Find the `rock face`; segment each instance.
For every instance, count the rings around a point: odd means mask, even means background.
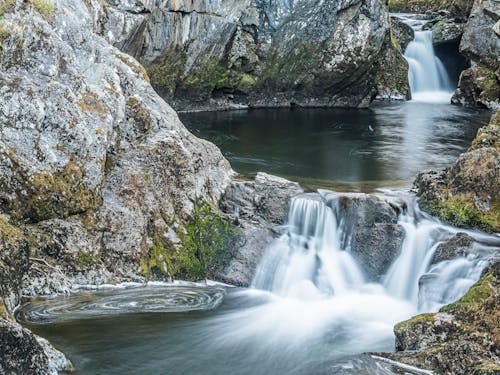
[[[459,85],[452,100],[454,103],[469,106],[477,106],[495,109],[500,108],[500,61],[498,57],[500,54],[500,35],[495,31],[495,27],[500,19],[500,7],[497,1],[481,1],[477,0],[474,4],[470,17],[466,26],[460,46],[460,52],[472,61],[472,67],[464,71],[461,75]]]
[[[415,34],[413,28],[399,19],[396,15],[391,18],[391,29],[394,36],[398,42],[401,48],[402,52],[404,52],[409,43],[414,39]]]
[[[285,223],[291,198],[303,192],[302,188],[296,183],[263,173],[258,173],[253,181],[233,181],[226,191],[221,203],[221,208],[225,213],[232,215],[243,231],[245,240],[237,251],[234,258],[221,274],[220,278],[232,284],[242,286],[249,286],[255,274],[255,270],[267,247],[276,237],[279,232],[279,226]]]
[[[391,202],[373,195],[357,194],[341,195],[336,200],[337,216],[344,218],[344,230],[343,247],[350,250],[353,256],[362,267],[367,278],[371,281],[378,281],[388,270],[395,258],[399,255],[405,235],[403,227],[398,224],[398,216],[403,210],[403,202]]]
[[[497,111],[491,120],[489,125],[480,129],[471,147],[467,152],[462,154],[452,166],[444,171],[423,173],[418,176],[415,183],[420,199],[420,204],[423,209],[432,214],[438,216],[442,219],[455,225],[461,226],[474,227],[489,231],[500,231],[500,150],[499,146],[500,126],[500,111]]]
[[[293,105],[318,106],[366,107],[376,95],[403,98],[408,95],[408,82],[385,81],[377,73],[390,65],[392,71],[407,75],[407,67],[391,41],[387,8],[382,2],[373,0],[320,0],[280,1],[244,0],[160,1],[156,2],[141,0],[132,3],[112,1],[100,12],[95,12],[100,33],[121,50],[138,58],[147,68],[152,83],[160,93],[181,110],[224,108],[289,106]],[[388,55],[392,62],[385,61]]]
[[[473,238],[465,233],[458,233],[453,237],[449,240],[439,245],[436,249],[431,260],[431,264],[435,264],[443,261],[452,259],[458,257],[464,257],[468,254],[472,247],[475,242],[474,238]]]
[[[498,313],[498,308],[500,301],[500,263],[493,264],[479,282],[474,285],[467,294],[458,301],[444,307],[437,313],[419,315],[395,326],[396,344],[397,353],[390,355],[393,359],[416,366],[433,370],[440,374],[475,375],[485,375],[500,373],[498,343],[498,339],[500,323]]]
[[[27,235],[42,245],[32,249],[34,281],[40,276],[53,286],[41,285],[35,290],[49,292],[52,287],[64,292],[68,285],[60,274],[66,274],[77,280],[85,272],[92,279],[104,281],[112,275],[136,275],[141,273],[141,259],[149,256],[155,238],[160,238],[165,248],[175,252],[176,231],[182,232],[182,224],[190,220],[196,200],[216,205],[230,180],[231,168],[216,147],[191,135],[180,122],[175,112],[153,90],[141,65],[109,44],[106,40],[93,32],[99,26],[83,1],[59,2],[48,14],[26,3],[11,7],[0,22],[3,28],[0,61],[0,175],[0,211],[18,224],[26,224]],[[90,7],[96,12],[99,2]],[[52,267],[57,261],[62,269]]]
[[[390,12],[414,13],[418,13],[420,14],[436,12],[440,12],[444,14],[448,14],[456,18],[463,19],[467,19],[472,8],[474,0],[400,0],[390,0],[388,1]]]

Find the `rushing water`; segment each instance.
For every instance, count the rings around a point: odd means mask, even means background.
[[[413,100],[422,101],[437,102],[441,101],[449,103],[454,90],[452,86],[446,70],[443,64],[435,54],[432,42],[432,31],[415,31],[415,39],[409,43],[404,55],[409,64],[409,81]]]
[[[419,171],[431,169],[439,169],[449,166],[470,144],[478,128],[488,122],[491,113],[474,111],[446,104],[434,104],[414,102],[388,104],[375,104],[373,108],[365,110],[313,109],[287,110],[260,110],[208,113],[187,113],[181,115],[182,120],[193,133],[218,145],[237,171],[244,174],[262,171],[299,180],[306,178],[333,181],[347,184],[352,189],[361,189],[365,186],[409,185]]]
[[[399,221],[406,233],[401,252],[385,276],[377,284],[366,280],[363,266],[353,258],[348,240],[350,223],[338,213],[339,194],[322,190],[321,194],[308,194],[297,197],[292,201],[288,222],[282,234],[268,249],[259,266],[251,289],[224,288],[220,285],[154,285],[78,291],[71,296],[30,301],[17,312],[19,319],[68,354],[82,374],[218,374],[418,374],[417,370],[403,370],[362,353],[368,351],[392,351],[394,343],[392,331],[394,324],[421,311],[434,311],[444,304],[456,300],[474,283],[500,243],[499,238],[473,233],[479,243],[470,255],[430,265],[432,254],[438,244],[454,235],[457,230],[442,224],[420,212],[411,197],[388,195],[382,198],[407,209],[400,214]]]

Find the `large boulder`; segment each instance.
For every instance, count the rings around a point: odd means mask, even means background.
[[[183,126],[174,110],[159,97],[149,83],[146,71],[138,62],[111,45],[97,33],[101,28],[99,15],[105,11],[101,2],[85,2],[70,0],[45,8],[30,2],[11,2],[0,20],[2,48],[0,58],[0,211],[18,225],[27,224],[25,231],[40,245],[32,247],[33,266],[25,288],[30,294],[58,292],[66,292],[74,281],[100,283],[117,278],[134,279],[149,274],[149,259],[157,257],[164,258],[168,252],[176,254],[185,225],[192,220],[194,207],[199,202],[216,206],[231,178],[232,172],[229,165],[215,145],[192,136]],[[156,251],[160,242],[165,252],[159,255]]]
[[[259,0],[161,1],[155,3],[142,0],[131,3],[109,1],[103,13],[96,12],[100,33],[116,46],[139,59],[147,68],[152,83],[159,92],[173,103],[176,108],[184,110],[221,108],[238,108],[242,106],[324,106],[365,107],[377,94],[377,88],[382,87],[384,98],[389,93],[400,98],[407,96],[408,87],[392,80],[381,84],[376,72],[388,66],[404,75],[407,70],[404,60],[389,56],[390,62],[386,61],[387,49],[392,49],[391,54],[401,55],[391,42],[387,8],[383,2],[372,0],[303,0],[291,2],[283,0],[271,2]]]
[[[498,315],[498,306],[500,302],[499,284],[500,268],[500,263],[495,262],[479,281],[459,300],[442,308],[439,312],[419,315],[396,325],[394,329],[396,337],[396,353],[388,356],[399,361],[445,374],[468,375],[487,375],[500,373],[498,343],[499,326]]]
[[[500,35],[495,31],[495,27],[500,19],[500,7],[497,1],[491,0],[482,1],[476,0],[464,32],[460,45],[460,52],[472,61],[472,67],[462,73],[460,79],[458,88],[452,100],[455,103],[464,105],[485,107],[495,109],[500,108],[500,61],[498,57],[500,54]]]
[[[363,269],[366,277],[371,281],[380,281],[381,277],[386,274],[390,266],[400,253],[405,234],[403,227],[398,222],[398,218],[404,209],[404,203],[389,200],[375,195],[359,194],[338,194],[330,204],[334,204],[337,212],[337,216],[343,220],[343,230],[342,247],[348,249]]]
[[[234,257],[224,270],[218,275],[221,279],[234,285],[249,286],[254,277],[257,266],[267,248],[279,233],[279,226],[286,222],[289,207],[291,198],[303,192],[302,188],[297,183],[263,173],[258,173],[253,180],[248,181],[242,180],[234,180],[229,186],[221,202],[221,210],[231,216],[244,233],[244,240],[237,249]]]
[[[437,172],[428,172],[420,174],[415,181],[417,192],[420,197],[420,206],[428,212],[454,225],[478,228],[489,231],[500,231],[500,145],[499,141],[500,129],[500,110],[492,117],[489,125],[480,129],[470,149],[461,155],[453,165],[445,170]]]

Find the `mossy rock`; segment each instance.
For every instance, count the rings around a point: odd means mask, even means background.
[[[439,311],[446,312],[453,312],[460,309],[473,306],[482,303],[487,299],[493,297],[495,292],[492,286],[494,280],[493,270],[489,270],[487,274],[482,277],[478,282],[471,287],[467,293],[462,298],[455,302],[451,304],[445,306]]]
[[[429,323],[433,323],[435,320],[435,314],[433,313],[427,313],[423,314],[417,315],[405,321],[399,323],[394,327],[394,331],[397,332],[403,332],[408,330],[414,328],[415,325],[419,325]]]
[[[429,13],[436,12],[440,10],[448,10],[453,16],[465,19],[468,17],[471,11],[474,0],[389,0],[388,3],[390,12],[415,13]]]

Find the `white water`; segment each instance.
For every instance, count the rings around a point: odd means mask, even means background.
[[[420,212],[413,200],[406,200],[408,210],[401,214],[398,222],[405,229],[405,237],[400,253],[379,283],[368,283],[363,275],[363,266],[355,262],[348,245],[343,248],[341,243],[350,244],[345,218],[338,217],[338,196],[322,196],[315,194],[295,198],[292,202],[286,231],[267,251],[259,266],[253,284],[254,288],[268,291],[272,302],[258,307],[254,313],[245,312],[245,317],[250,323],[238,331],[241,337],[267,332],[271,335],[302,342],[304,336],[324,334],[326,330],[347,332],[351,339],[346,344],[346,350],[376,350],[378,345],[392,339],[392,327],[396,323],[424,311],[437,311],[440,307],[461,297],[479,278],[482,270],[487,264],[485,254],[470,255],[438,263],[430,267],[433,254],[437,246],[454,235],[458,230],[444,225]]]
[[[439,58],[435,55],[432,40],[432,31],[419,31],[415,30],[415,39],[409,43],[404,55],[409,64],[409,82],[413,100],[417,101],[434,103],[439,102],[449,103],[453,92],[453,87],[443,64]]]

